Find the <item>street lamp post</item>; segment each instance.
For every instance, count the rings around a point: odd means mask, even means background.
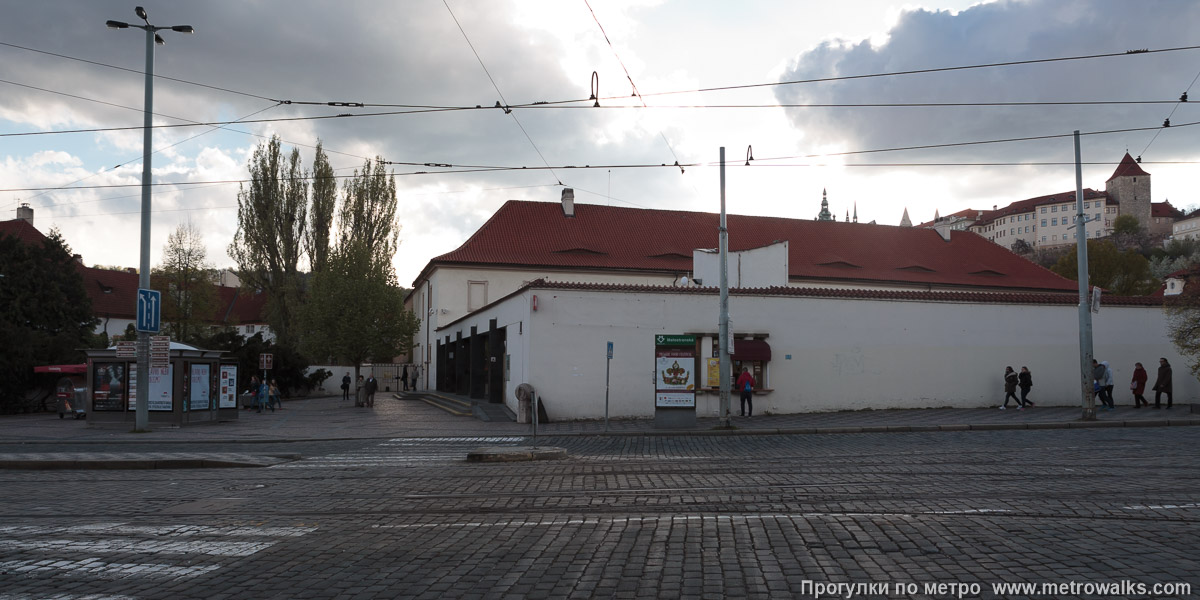
[[[134,12],[146,25],[137,25],[108,19],[106,26],[113,29],[137,28],[146,31],[146,54],[144,107],[143,168],[141,192],[141,222],[139,288],[150,289],[150,260],[151,200],[150,195],[151,173],[154,45],[166,43],[157,31],[168,29],[182,33],[194,33],[193,26],[183,25],[158,27],[150,24],[144,7],[138,6]],[[135,429],[142,432],[148,428],[149,370],[149,332],[139,328],[137,358],[137,388]]]

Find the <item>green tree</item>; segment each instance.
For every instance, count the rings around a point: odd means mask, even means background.
[[[1158,289],[1159,283],[1151,274],[1149,261],[1135,250],[1120,251],[1114,244],[1106,240],[1087,240],[1088,273],[1090,284],[1100,287],[1115,295],[1144,295],[1152,293]],[[1054,272],[1073,280],[1077,280],[1077,248],[1073,247],[1051,268]]]
[[[41,244],[27,244],[12,236],[0,235],[0,340],[5,340],[0,362],[0,411],[26,410],[32,407],[24,405],[23,396],[33,377],[32,367],[39,365],[83,362],[81,349],[89,345],[97,320],[92,314],[91,304],[70,249],[57,230],[51,230],[50,234]]]
[[[296,341],[296,321],[301,299],[302,281],[298,269],[307,222],[308,192],[307,173],[303,170],[298,149],[294,149],[285,162],[279,138],[274,135],[270,141],[260,145],[255,151],[248,164],[251,181],[248,188],[240,187],[238,197],[238,229],[227,251],[238,266],[238,275],[245,287],[262,290],[268,294],[267,320],[281,345],[292,346]]]
[[[305,240],[305,250],[308,254],[311,273],[323,272],[327,266],[330,249],[330,240],[336,204],[337,188],[335,174],[323,150],[322,144],[318,142],[313,168],[312,195],[312,206],[309,212],[310,220]]]
[[[1137,218],[1131,215],[1119,215],[1113,222],[1112,235],[1131,235],[1136,236],[1142,234],[1144,230]]]
[[[417,317],[403,308],[403,292],[399,286],[392,262],[397,249],[399,229],[395,220],[397,202],[394,178],[387,173],[381,161],[377,159],[373,164],[370,160],[346,182],[338,211],[336,243],[331,249],[326,270],[313,273],[310,292],[305,310],[306,335],[304,348],[311,355],[343,360],[355,365],[355,377],[364,362],[388,360],[408,350],[417,324]]]
[[[186,343],[192,343],[208,332],[219,305],[218,293],[212,277],[213,267],[207,260],[205,246],[199,230],[190,222],[179,225],[169,237],[163,251],[162,264],[152,272],[153,287],[163,293],[161,319],[166,325],[165,330],[173,339]]]

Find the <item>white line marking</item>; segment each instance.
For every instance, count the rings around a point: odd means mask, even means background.
[[[125,577],[136,575],[157,578],[182,578],[199,576],[220,569],[218,565],[188,567],[181,567],[164,564],[134,563],[106,563],[90,559],[84,562],[66,563],[59,559],[47,559],[0,562],[0,570],[6,571],[10,574],[24,575],[49,572],[62,575],[89,574],[99,575],[103,578]]]
[[[299,537],[316,530],[316,527],[264,527],[238,526],[224,527],[193,525],[149,526],[143,525],[130,525],[123,523],[97,523],[93,524],[70,526],[0,526],[0,534],[19,536],[69,535],[93,533],[116,535],[126,534],[174,537],[204,536],[287,537]]]
[[[1170,510],[1196,508],[1200,508],[1200,503],[1188,503],[1190,504],[1170,505],[1138,505],[1122,507],[1126,510]]]
[[[19,550],[53,552],[79,552],[102,553],[135,552],[139,554],[198,554],[231,557],[242,557],[249,556],[275,545],[276,542],[163,541],[159,540],[143,540],[131,539],[85,541],[62,539],[40,540],[26,540],[0,539],[0,551],[5,552]]]

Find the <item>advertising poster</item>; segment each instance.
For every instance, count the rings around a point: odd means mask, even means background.
[[[236,408],[237,365],[220,365],[219,392],[219,408]]]
[[[695,392],[698,379],[695,343],[695,335],[655,335],[655,408],[695,408]]]
[[[92,411],[121,411],[125,396],[124,375],[125,363],[95,363],[93,367],[92,388]]]
[[[173,366],[169,367],[150,367],[149,372],[149,387],[148,410],[155,411],[169,412],[173,410]],[[136,363],[129,363],[129,387],[128,410],[136,410],[137,368]]]
[[[711,387],[719,387],[720,362],[720,358],[706,358],[706,386]]]
[[[190,372],[190,395],[189,410],[208,410],[210,407],[210,391],[211,383],[209,379],[210,365],[206,364],[192,364]]]

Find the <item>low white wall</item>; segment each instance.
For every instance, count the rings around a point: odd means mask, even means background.
[[[1029,399],[1043,406],[1074,406],[1079,404],[1078,312],[1075,306],[939,302],[739,295],[730,298],[734,333],[768,333],[772,352],[766,383],[773,390],[756,397],[755,412],[787,413],[861,409],[994,406],[1002,402],[1004,366],[1029,366],[1035,383]],[[509,335],[510,355],[515,345],[526,345],[528,379],[545,399],[551,418],[568,419],[604,417],[606,342],[614,341],[610,389],[610,416],[651,416],[653,412],[653,335],[660,333],[713,333],[717,331],[718,305],[717,295],[605,291],[536,289],[529,292],[539,296],[539,311],[529,314],[524,336]],[[1200,386],[1168,339],[1160,307],[1108,307],[1093,316],[1095,356],[1114,366],[1117,402],[1128,405],[1133,362],[1142,361],[1153,384],[1159,356],[1166,356],[1175,369],[1175,401],[1186,404],[1200,397]],[[701,395],[697,404],[700,415],[716,414],[716,395]]]

